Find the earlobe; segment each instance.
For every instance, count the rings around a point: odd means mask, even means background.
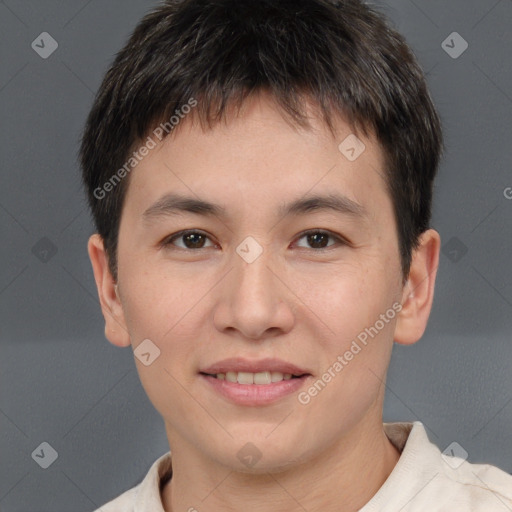
[[[89,238],[88,245],[88,253],[92,265],[100,303],[103,315],[105,319],[105,336],[112,344],[122,347],[130,346],[130,339],[126,324],[122,305],[118,291],[118,285],[113,278],[108,265],[108,257],[105,251],[103,241],[100,235],[96,233]]]
[[[416,343],[422,336],[426,328],[433,301],[436,275],[439,262],[440,240],[439,232],[430,229],[421,234],[419,247],[414,251],[408,280],[403,289],[402,298],[402,309],[397,319],[394,336],[394,341],[400,344],[409,345]]]

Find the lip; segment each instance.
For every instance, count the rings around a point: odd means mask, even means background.
[[[300,376],[306,374],[311,375],[310,371],[299,367],[286,361],[274,358],[267,358],[256,360],[251,360],[238,357],[234,358],[230,358],[219,361],[203,369],[199,369],[199,373],[213,375],[221,373],[234,372],[246,372],[255,373],[269,371],[280,372],[284,374],[288,373],[293,375]],[[272,385],[263,385],[267,387]]]
[[[237,405],[250,406],[263,406],[271,404],[285,397],[298,392],[300,388],[306,384],[312,376],[306,375],[265,385],[250,384],[246,385],[218,379],[210,375],[200,374],[199,377],[203,381],[214,391],[230,402]]]

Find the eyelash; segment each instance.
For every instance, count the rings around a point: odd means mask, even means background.
[[[318,229],[310,229],[312,230],[307,230],[299,234],[297,241],[309,235],[316,234],[326,235],[333,239],[341,245],[349,245],[348,241],[330,231]],[[191,229],[178,232],[165,239],[161,244],[165,249],[173,245],[174,241],[190,234],[198,234],[210,239],[210,238],[206,233],[199,230],[195,230]],[[331,249],[337,244],[333,244],[322,248],[310,248],[314,251],[317,252]],[[175,246],[175,248],[182,250],[195,252],[205,248],[204,247],[196,249],[184,248]]]

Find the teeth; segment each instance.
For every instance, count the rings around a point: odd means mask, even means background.
[[[280,372],[271,372],[271,381],[274,382],[278,382],[284,379],[284,374]]]
[[[229,382],[237,383],[246,385],[251,384],[266,385],[284,380],[288,380],[292,378],[292,374],[284,374],[280,372],[273,372],[266,371],[255,373],[245,372],[229,372],[216,374],[216,378],[222,380],[226,380]]]
[[[254,382],[254,377],[257,375],[247,372],[238,372],[237,381],[240,384],[253,384]]]
[[[262,372],[253,374],[248,374],[246,375],[252,376],[254,385],[255,384],[264,385],[269,384],[272,382],[271,377],[271,372],[265,371],[266,372]]]
[[[237,382],[237,373],[235,372],[227,372],[225,375],[227,381],[232,382]]]

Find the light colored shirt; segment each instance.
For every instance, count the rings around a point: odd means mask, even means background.
[[[472,464],[465,460],[465,453],[460,445],[453,444],[448,447],[447,454],[442,453],[436,445],[430,442],[422,422],[413,423],[383,423],[386,435],[401,454],[397,464],[380,489],[359,512],[512,512],[512,476],[496,467],[485,464]],[[155,461],[141,483],[95,511],[96,512],[164,512],[161,496],[161,489],[172,476],[171,455],[170,450]]]

